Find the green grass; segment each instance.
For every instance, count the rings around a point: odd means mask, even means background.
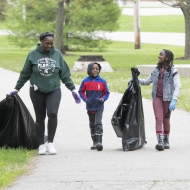
[[[114,71],[113,73],[101,73],[101,76],[106,79],[109,86],[110,91],[113,91],[123,93],[127,86],[128,82],[131,78],[131,74],[130,67],[136,67],[136,65],[147,64],[157,64],[157,60],[158,54],[162,48],[169,49],[174,52],[176,58],[184,56],[183,55],[184,50],[183,47],[177,46],[162,45],[146,44],[142,44],[142,49],[138,50],[134,50],[134,44],[125,42],[113,42],[106,51],[100,52],[103,56],[110,64]],[[190,82],[190,77],[181,77],[182,89],[179,96],[178,107],[187,111],[190,111],[190,100],[188,95],[190,90],[190,88],[188,85]],[[86,76],[86,73],[72,73],[72,78],[75,84],[80,84],[82,79]],[[145,98],[151,99],[151,86],[141,86],[142,96]],[[74,61],[78,59],[80,54],[76,52],[77,56],[66,56],[64,57],[68,64],[71,70],[74,64]],[[190,62],[189,60],[175,60],[174,63],[177,64],[189,64]],[[92,53],[86,52],[81,53],[84,54],[90,54]],[[142,79],[148,76],[140,76]],[[99,52],[95,54],[100,54]]]
[[[142,48],[139,50],[134,50],[134,43],[120,42],[113,42],[106,50],[101,52],[104,58],[111,64],[112,68],[116,71],[120,71],[129,70],[129,68],[133,67],[139,64],[156,64],[157,60],[158,54],[162,48],[169,49],[174,52],[176,58],[182,57],[184,53],[184,48],[180,46],[161,45],[149,44],[142,44]],[[20,49],[10,44],[9,43],[5,36],[0,36],[1,45],[0,46],[0,66],[14,71],[19,72],[23,65],[27,55],[30,50],[34,48],[30,48]],[[75,60],[76,60],[83,54],[92,54],[92,52],[73,52],[68,54],[71,56],[63,56],[67,61],[70,68],[72,68]],[[190,61],[188,60],[175,60],[175,64],[188,64]],[[100,52],[93,52],[93,54],[98,54],[99,56]]]
[[[131,76],[130,67],[136,67],[136,65],[147,64],[152,64],[157,65],[157,60],[158,54],[162,48],[169,49],[174,53],[176,58],[182,57],[184,52],[184,48],[180,46],[159,45],[151,44],[142,44],[142,49],[138,50],[134,50],[134,44],[125,42],[113,42],[105,51],[101,52],[103,56],[110,64],[114,71],[113,73],[101,73],[101,76],[107,80],[109,87],[110,91],[113,91],[123,93],[127,86],[128,81],[130,80]],[[2,51],[0,51],[0,67],[18,72],[22,69],[25,59],[30,49],[25,49],[21,50],[15,47],[16,46],[7,45],[8,42],[5,37],[0,36]],[[187,94],[189,94],[189,89],[188,85],[187,85],[190,81],[189,77],[181,77],[182,88],[177,107],[189,111],[190,111],[190,100]],[[64,57],[68,64],[71,70],[72,70],[75,61],[82,55],[88,54],[92,54],[92,52],[73,52],[68,55]],[[86,71],[85,73],[72,73],[72,78],[75,84],[80,84],[82,80],[86,75]],[[143,98],[151,98],[151,86],[141,86]],[[175,60],[173,64],[189,64],[190,62],[189,60]],[[99,56],[100,52],[94,52],[93,54],[98,54]],[[139,76],[142,77],[147,77],[145,76]]]
[[[20,149],[10,149],[1,148],[0,151],[0,189],[9,185],[19,177],[17,176],[19,176],[27,172],[32,158],[36,155],[36,150],[29,151],[25,149],[20,148]]]
[[[140,16],[140,31],[143,32],[157,32],[180,33],[184,33],[185,31],[184,16],[182,15],[175,15],[169,16],[171,15],[164,16],[161,15],[157,16]],[[125,31],[130,32],[134,31],[134,20],[133,16],[125,15],[121,15],[119,20],[118,22],[120,27],[118,31]]]

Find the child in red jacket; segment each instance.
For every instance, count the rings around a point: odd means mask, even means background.
[[[93,150],[98,149],[96,150],[101,151],[103,149],[102,142],[103,129],[102,124],[102,118],[104,107],[104,102],[108,99],[109,95],[109,92],[106,81],[102,78],[101,78],[99,74],[101,69],[101,65],[98,63],[94,62],[89,64],[87,70],[87,74],[90,75],[83,80],[79,89],[79,94],[81,98],[85,103],[86,101],[86,107],[89,118],[89,124],[91,132],[91,136],[93,141],[93,146],[90,148]]]

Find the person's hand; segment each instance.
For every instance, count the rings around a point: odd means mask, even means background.
[[[173,99],[172,98],[172,102],[171,100],[169,107],[169,110],[172,111],[175,109],[177,100]]]
[[[101,101],[99,102],[104,102],[104,99],[102,98],[98,99]]]
[[[77,104],[81,103],[81,100],[76,90],[73,90],[72,92],[73,98],[74,96],[75,101]]]
[[[137,69],[139,68],[131,68],[131,71],[135,73],[136,73],[137,76],[141,75],[140,74],[139,70]]]
[[[10,91],[9,95],[12,96],[16,95],[18,92],[18,90],[14,89]]]

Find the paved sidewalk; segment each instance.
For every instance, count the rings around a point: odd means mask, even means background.
[[[150,32],[141,32],[140,35],[141,44],[142,43],[157,44],[183,46],[185,46],[185,33],[168,33]],[[109,39],[113,41],[132,42],[136,41],[135,40],[135,36],[134,32],[116,32],[108,33],[110,32],[105,32],[105,34],[99,33],[98,35],[107,39]],[[143,46],[142,47],[143,49]]]
[[[149,16],[164,15],[183,15],[183,14],[180,8],[171,8],[167,7],[169,8],[140,8],[139,11],[139,15],[142,16]],[[122,14],[132,16],[134,15],[134,8],[123,8],[122,10]]]
[[[185,46],[185,33],[168,33],[150,32],[140,32],[140,35],[141,43],[158,44],[174,45],[179,46]],[[134,32],[105,32],[104,34],[101,32],[96,32],[96,35],[109,39],[113,41],[132,42],[134,42],[135,38],[135,36]],[[0,35],[8,35],[8,31],[6,30],[0,30]]]
[[[151,0],[147,1],[139,1],[140,8],[166,8],[177,9],[175,8],[169,7],[169,6],[159,1],[154,1]],[[124,6],[123,1],[124,0],[117,0],[118,5],[121,7],[125,7],[129,8],[130,7],[134,7],[134,3],[133,1],[127,0],[127,4],[126,2]]]
[[[171,149],[160,152],[155,150],[156,141],[155,128],[155,124],[151,100],[142,99],[144,108],[146,135],[148,144],[144,148],[129,152],[123,152],[121,142],[121,138],[117,138],[111,124],[111,117],[123,94],[111,92],[109,100],[105,104],[105,109],[103,117],[104,134],[103,139],[104,150],[101,152],[90,150],[91,141],[88,124],[88,120],[84,103],[76,105],[70,91],[62,85],[62,99],[59,111],[59,119],[57,131],[55,138],[55,146],[58,152],[58,155],[50,155],[38,156],[32,172],[25,176],[21,176],[13,185],[7,188],[9,190],[67,190],[73,190],[77,189],[84,190],[145,190],[149,189],[154,190],[161,189],[168,190],[172,190],[176,189],[181,190],[190,189],[190,137],[189,139],[190,129],[189,125],[190,117],[190,113],[177,109],[172,113],[171,128],[171,137],[170,139]],[[0,85],[1,91],[0,96],[0,100],[4,99],[6,95],[14,86],[20,74],[0,68]],[[34,117],[34,111],[29,96],[29,84],[27,83],[18,93]]]

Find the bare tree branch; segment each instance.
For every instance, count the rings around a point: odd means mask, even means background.
[[[164,4],[171,7],[176,8],[177,8],[183,7],[190,8],[190,5],[189,7],[187,3],[186,0],[176,0],[176,2],[170,2],[173,4],[166,3],[165,1],[159,0],[157,0]]]
[[[172,4],[169,4],[161,0],[157,0],[164,4],[174,8],[179,8],[179,6],[180,8],[179,3],[173,3],[172,1]]]

